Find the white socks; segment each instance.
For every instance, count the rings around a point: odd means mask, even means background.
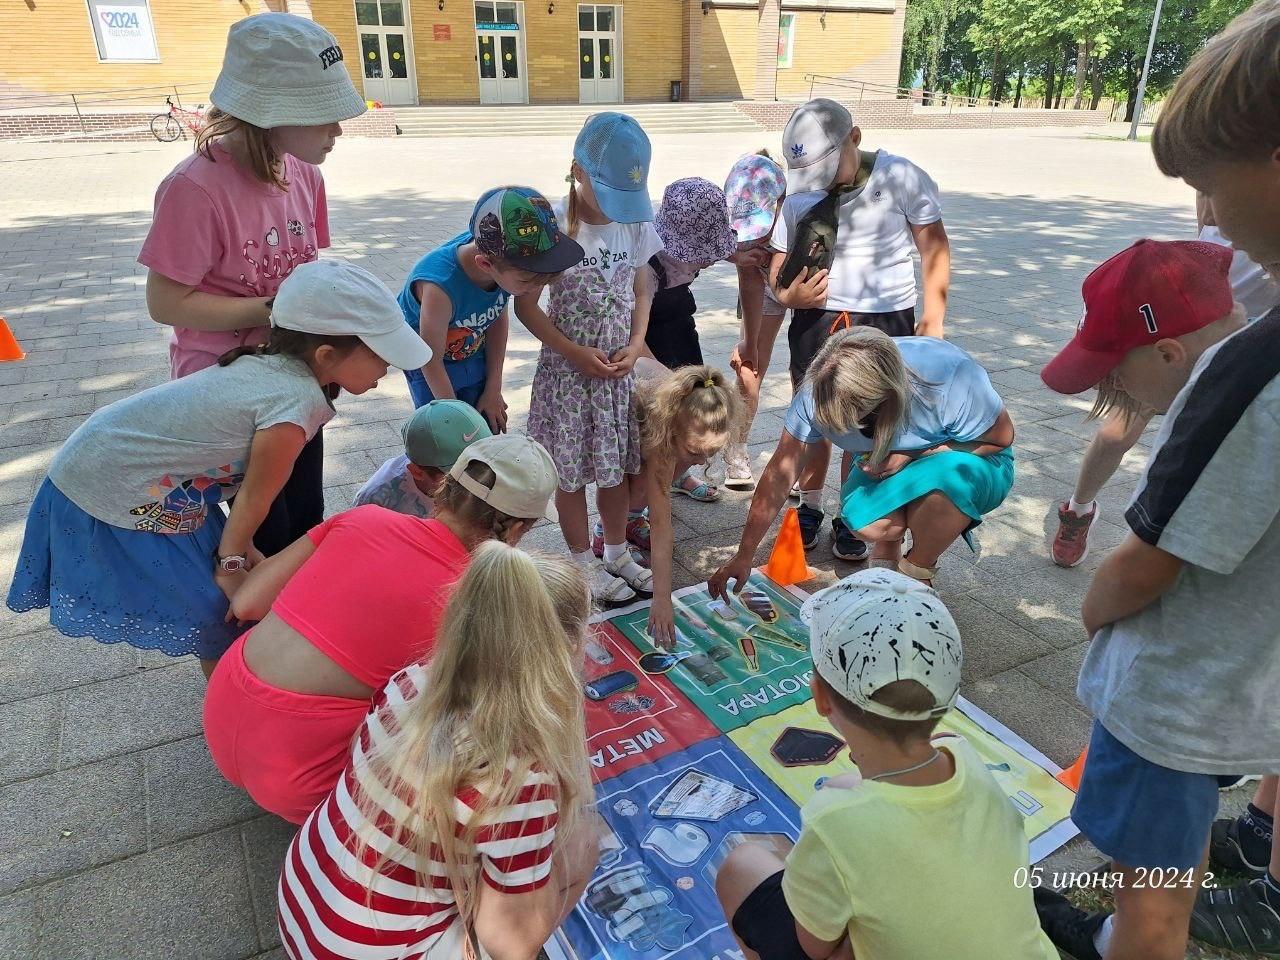
[[[1112,936],[1112,932],[1114,916],[1109,914],[1093,936],[1093,943],[1100,956],[1106,957],[1107,948]]]
[[[815,490],[800,490],[800,499],[802,504],[816,510],[822,510],[822,504],[823,490],[821,487]]]
[[[585,567],[589,566],[597,559],[592,550],[589,548],[582,551],[571,551],[571,556],[574,561],[580,565]]]
[[[603,548],[603,558],[606,563],[612,563],[626,556],[628,552],[627,544],[625,543],[615,545],[606,543]]]
[[[1081,516],[1091,513],[1097,501],[1091,501],[1082,504],[1077,502],[1072,495],[1068,505],[1069,510]]]

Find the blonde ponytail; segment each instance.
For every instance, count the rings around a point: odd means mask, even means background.
[[[806,383],[812,391],[814,418],[819,425],[835,433],[847,433],[864,426],[869,419],[874,422],[870,462],[877,465],[889,455],[919,381],[905,364],[893,339],[877,328],[862,326],[842,331],[829,338],[812,361],[806,376]]]
[[[738,391],[730,386],[724,373],[717,368],[707,365],[691,365],[677,368],[652,387],[639,387],[637,395],[638,411],[642,432],[642,447],[646,457],[676,458],[678,434],[724,435],[728,441],[734,436],[741,420],[742,402]]]
[[[489,812],[512,805],[531,770],[547,776],[554,787],[558,812],[557,841],[570,837],[592,795],[587,756],[580,666],[591,601],[579,567],[567,558],[529,554],[494,540],[477,547],[445,610],[434,655],[428,666],[425,686],[384,745],[364,756],[368,779],[390,789],[403,800],[408,814],[389,831],[379,804],[361,789],[354,798],[371,831],[387,830],[396,843],[418,856],[418,885],[431,888],[430,860],[442,860],[465,929],[473,924],[481,869],[475,855],[476,837]],[[471,788],[481,795],[465,831],[457,834],[455,797]],[[360,839],[357,857],[363,859],[381,834]],[[380,858],[375,874],[381,874],[386,858]]]
[[[576,238],[580,219],[578,208],[579,200],[577,195],[574,171],[577,163],[571,166],[571,170],[568,180],[569,186],[566,207],[564,230],[570,238]]]

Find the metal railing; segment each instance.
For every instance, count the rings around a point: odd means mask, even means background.
[[[805,74],[805,78],[810,82],[810,100],[819,88],[832,87],[840,91],[844,99],[852,100],[855,91],[859,103],[870,95],[870,99],[886,99],[909,100],[920,106],[934,108],[946,108],[950,114],[958,107],[964,110],[989,109],[992,113],[999,109],[1015,109],[1015,103],[1013,99],[1000,100],[989,98],[971,97],[943,91],[933,91],[882,84],[843,77],[813,74]],[[1043,109],[1025,101],[1016,109]]]
[[[183,96],[189,101],[207,98],[212,83],[191,83],[159,85],[48,94],[34,93],[0,93],[0,114],[42,111],[75,113],[82,132],[88,132],[84,119],[85,114],[105,107],[117,110],[132,107],[139,111],[154,109],[160,113],[166,109],[165,100],[170,97],[178,108],[183,106]]]

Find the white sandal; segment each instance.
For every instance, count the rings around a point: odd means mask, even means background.
[[[637,597],[636,593],[625,581],[609,571],[601,559],[593,556],[590,563],[583,564],[583,569],[590,588],[593,601],[601,606],[616,606],[634,601]]]
[[[603,561],[603,567],[606,572],[623,581],[632,590],[646,599],[652,598],[653,588],[653,575],[652,571],[641,566],[627,553],[614,562]]]
[[[917,565],[903,557],[898,563],[897,568],[900,573],[918,580],[932,587],[932,581],[937,573],[937,567],[925,567]]]

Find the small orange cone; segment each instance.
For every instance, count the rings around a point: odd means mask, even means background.
[[[1058,781],[1073,791],[1078,792],[1087,757],[1087,746],[1081,753],[1075,762],[1068,768],[1056,775]]]
[[[785,515],[768,562],[763,573],[780,586],[789,586],[810,579],[813,575],[807,565],[796,508],[789,508]]]
[[[18,343],[4,318],[0,316],[0,362],[21,360],[25,358],[25,354]]]

